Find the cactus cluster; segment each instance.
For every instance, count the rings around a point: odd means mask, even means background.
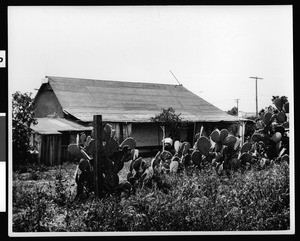
[[[269,112],[262,114],[256,122],[256,129],[250,140],[241,145],[241,140],[226,129],[219,130],[215,129],[209,137],[203,136],[199,132],[195,136],[195,142],[192,148],[188,142],[181,143],[175,140],[174,144],[175,154],[173,155],[168,151],[158,152],[156,156],[152,160],[149,165],[140,157],[132,163],[132,167],[128,175],[128,181],[132,183],[137,182],[144,184],[148,182],[156,175],[163,173],[176,173],[185,170],[187,171],[194,168],[202,169],[208,167],[213,167],[219,175],[225,174],[229,174],[233,171],[244,171],[252,166],[262,168],[273,162],[289,162],[289,139],[288,135],[289,131],[289,124],[287,120],[288,102],[280,103],[277,99],[275,103],[278,111],[274,113]]]
[[[259,117],[256,121],[255,131],[251,139],[253,143],[253,155],[257,161],[258,160],[263,163],[269,163],[271,160],[276,161],[288,160],[289,152],[289,123],[287,115],[289,112],[289,102],[283,97],[279,97],[274,100],[274,104],[278,110],[273,111],[263,112],[260,113]]]
[[[255,131],[250,139],[241,146],[241,140],[226,129],[220,130],[216,129],[207,137],[200,132],[195,135],[195,141],[192,147],[189,142],[180,143],[178,140],[174,142],[174,151],[167,150],[159,151],[153,159],[149,162],[138,156],[135,139],[131,137],[124,140],[120,145],[114,138],[114,132],[109,124],[103,125],[103,141],[104,155],[101,159],[105,191],[107,194],[124,192],[128,194],[133,193],[137,186],[142,186],[151,184],[154,179],[162,174],[174,174],[185,171],[187,173],[194,168],[201,169],[213,167],[218,175],[229,174],[233,171],[244,171],[253,166],[263,168],[270,163],[279,162],[289,162],[289,123],[287,119],[288,107],[288,101],[284,98],[277,98],[273,101],[277,109],[276,111],[261,112],[255,124]],[[93,159],[95,152],[95,143],[92,132],[90,137],[83,134],[77,138],[77,143],[70,144],[68,148],[69,152],[81,158],[77,169],[75,178],[78,188],[78,194],[83,193],[83,188],[87,188],[90,192],[94,190],[94,168]],[[123,169],[124,163],[131,161],[127,177],[127,181],[120,183],[118,175],[119,171]]]
[[[132,160],[134,156],[137,156],[135,148],[136,144],[135,139],[131,137],[124,140],[120,145],[114,138],[114,132],[109,124],[105,124],[102,129],[103,151],[101,158],[101,166],[103,177],[104,194],[108,194],[125,191],[126,192],[131,191],[128,184],[120,183],[118,173],[123,167],[125,162]],[[93,132],[92,130],[91,135],[87,136],[83,133],[77,137],[76,143],[68,145],[68,151],[72,154],[77,156],[80,160],[75,173],[75,179],[77,186],[77,195],[93,192],[95,187],[94,182],[94,176],[95,168],[94,164],[95,150],[95,141],[93,138]]]

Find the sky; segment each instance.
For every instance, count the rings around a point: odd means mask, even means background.
[[[240,112],[255,112],[255,80],[249,77],[259,77],[264,79],[258,80],[258,110],[269,106],[273,95],[286,95],[292,102],[293,80],[293,35],[292,6],[286,5],[233,6],[228,6],[80,6],[60,7],[52,6],[14,6],[8,8],[8,66],[9,94],[16,91],[31,92],[35,95],[44,76],[52,76],[153,83],[178,84],[177,80],[186,88],[224,111],[229,110],[238,104]]]

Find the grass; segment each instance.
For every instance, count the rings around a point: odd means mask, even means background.
[[[229,176],[219,176],[211,169],[173,175],[166,174],[155,178],[151,187],[140,189],[133,195],[126,197],[113,196],[100,201],[92,195],[87,200],[76,200],[75,195],[76,186],[73,177],[76,165],[67,163],[60,168],[52,168],[41,171],[32,170],[31,174],[14,173],[13,188],[13,232],[19,232],[66,231],[70,232],[107,231],[215,231],[288,230],[290,225],[289,194],[289,166],[285,163],[271,165],[262,170],[254,168],[243,173],[237,172]],[[125,168],[119,173],[121,181],[125,179],[130,163],[126,163]]]

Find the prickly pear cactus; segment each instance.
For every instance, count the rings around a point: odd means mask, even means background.
[[[201,163],[202,159],[202,155],[200,151],[198,150],[194,150],[191,156],[192,161],[195,166],[199,166]]]
[[[263,128],[256,128],[256,130],[252,136],[254,151],[252,155],[255,160],[259,163],[260,167],[264,167],[265,166],[272,161],[281,161],[281,156],[285,154],[288,155],[289,151],[289,139],[288,134],[289,130],[288,115],[287,117],[288,109],[288,103],[286,97],[282,96],[272,100],[277,110],[273,111],[272,109],[264,115],[263,121]]]
[[[203,136],[199,138],[196,144],[197,150],[199,150],[204,156],[208,156],[209,154],[210,149],[211,145],[211,143],[209,139],[207,137]]]
[[[103,147],[104,152],[101,158],[101,163],[103,172],[104,188],[107,193],[112,193],[116,191],[120,191],[120,185],[119,180],[118,173],[123,167],[125,162],[133,159],[133,155],[137,159],[136,153],[134,149],[136,145],[135,139],[131,137],[126,139],[119,145],[117,141],[113,139],[113,130],[109,124],[105,124],[102,131]],[[80,193],[86,180],[90,182],[94,182],[94,164],[93,160],[95,153],[95,141],[93,138],[93,130],[90,136],[86,136],[83,132],[77,139],[77,144],[71,144],[68,146],[68,150],[71,154],[76,155],[80,158],[82,158],[78,166],[78,170],[76,178]],[[85,171],[89,169],[89,172]]]

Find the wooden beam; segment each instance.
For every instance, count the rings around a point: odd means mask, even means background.
[[[94,175],[95,181],[95,195],[100,198],[104,197],[103,186],[103,177],[102,170],[101,159],[103,156],[103,150],[102,129],[103,129],[102,124],[102,115],[94,115],[93,118],[94,128],[95,148],[95,156],[94,165],[95,177]]]
[[[193,140],[192,146],[194,146],[195,141],[196,129],[196,122],[194,122],[193,125],[193,136],[192,140]]]

